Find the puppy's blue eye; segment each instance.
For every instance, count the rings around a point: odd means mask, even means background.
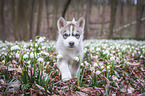
[[[80,36],[80,34],[75,34],[75,36],[78,40]]]
[[[70,35],[66,34],[63,34],[63,38],[66,39],[68,39],[66,38]]]

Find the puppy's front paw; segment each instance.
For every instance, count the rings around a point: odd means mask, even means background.
[[[74,57],[73,59],[78,62],[79,62],[79,57]]]
[[[62,74],[62,79],[63,81],[67,81],[71,79],[72,79],[71,75]]]

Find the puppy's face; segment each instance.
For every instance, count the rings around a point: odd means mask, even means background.
[[[85,21],[83,17],[82,17],[77,21],[74,20],[74,19],[71,21],[65,21],[64,18],[60,17],[57,23],[59,35],[62,35],[59,37],[61,37],[65,46],[65,47],[73,49],[74,48],[79,46],[80,42],[83,38],[84,29]]]

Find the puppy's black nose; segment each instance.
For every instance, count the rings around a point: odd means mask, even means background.
[[[74,46],[74,42],[72,41],[70,41],[69,44],[72,48]]]

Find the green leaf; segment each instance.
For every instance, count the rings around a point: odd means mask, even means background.
[[[109,96],[109,86],[108,83],[105,87],[106,95]]]
[[[92,83],[93,83],[93,80],[91,76],[89,75],[88,75]]]
[[[81,75],[80,84],[82,83],[82,79],[83,79],[85,71],[85,68],[83,68],[83,70],[81,71],[83,71]]]
[[[15,81],[14,82],[15,78],[13,78],[9,83],[5,91],[5,95],[6,94],[9,88]]]
[[[115,75],[118,77],[120,77],[117,71],[114,71]]]

